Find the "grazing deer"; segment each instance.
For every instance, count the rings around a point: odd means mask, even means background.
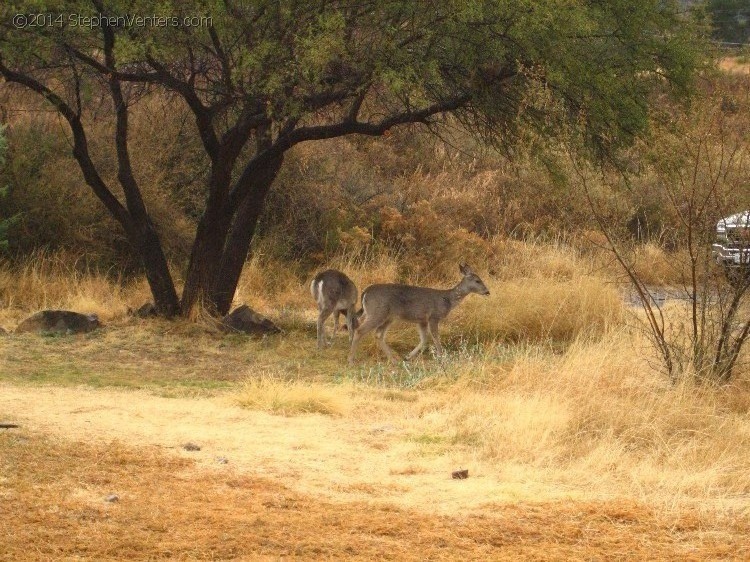
[[[330,315],[334,313],[334,327],[333,336],[338,331],[340,314],[345,314],[345,320],[349,333],[350,342],[358,325],[356,309],[358,291],[354,283],[342,272],[331,269],[317,274],[311,283],[310,291],[318,306],[319,312],[317,323],[317,338],[318,348],[322,349],[326,343],[324,323]]]
[[[442,353],[438,329],[441,321],[470,293],[489,295],[489,291],[481,279],[464,263],[458,267],[464,278],[453,288],[446,290],[395,284],[379,284],[368,287],[362,294],[362,303],[365,319],[354,334],[349,355],[349,363],[353,364],[359,340],[370,331],[375,330],[379,345],[392,362],[398,362],[394,353],[385,341],[386,330],[394,320],[398,319],[419,325],[420,342],[405,358],[410,360],[423,350],[427,342],[428,331],[435,345],[437,355]]]

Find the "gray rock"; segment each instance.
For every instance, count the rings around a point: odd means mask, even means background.
[[[35,314],[21,322],[14,332],[19,333],[29,332],[48,333],[73,334],[90,332],[96,329],[101,325],[96,314],[86,315],[70,311],[60,310],[44,310]]]
[[[468,469],[459,469],[461,470],[456,470],[451,473],[452,479],[465,479],[469,477],[469,473]]]
[[[152,317],[157,315],[156,309],[154,304],[150,302],[146,302],[139,308],[135,311],[135,315],[140,318],[145,318]]]
[[[273,322],[254,311],[246,305],[242,305],[229,314],[224,317],[221,322],[221,326],[225,331],[232,332],[240,332],[253,335],[275,334],[281,331]]]
[[[119,496],[115,494],[110,494],[104,498],[104,501],[112,503],[119,501]]]

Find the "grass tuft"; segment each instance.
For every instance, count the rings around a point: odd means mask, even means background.
[[[348,412],[350,406],[348,398],[341,388],[331,388],[298,381],[284,381],[266,377],[247,379],[233,395],[233,399],[240,407],[286,416],[293,416],[303,414],[320,414],[330,416],[341,416]]]

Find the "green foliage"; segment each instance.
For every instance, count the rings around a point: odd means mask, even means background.
[[[0,251],[7,251],[9,246],[8,238],[8,230],[18,221],[19,215],[8,216],[3,209],[3,203],[8,194],[8,186],[0,186]],[[5,134],[5,127],[0,124],[0,168],[4,167],[6,163],[7,141]]]
[[[456,111],[464,124],[493,143],[512,145],[522,124],[531,125],[546,135],[557,135],[566,122],[582,133],[586,146],[598,153],[624,145],[648,128],[648,93],[666,82],[678,92],[686,92],[700,57],[699,28],[677,9],[676,3],[657,0],[574,3],[564,0],[401,1],[368,5],[260,0],[240,7],[203,0],[154,4],[131,0],[107,3],[108,14],[124,18],[136,15],[164,15],[182,23],[187,16],[206,16],[211,25],[134,25],[117,28],[116,54],[121,64],[140,65],[147,56],[177,69],[198,53],[205,53],[203,96],[206,104],[230,94],[230,103],[221,107],[230,114],[248,103],[265,111],[275,122],[296,119],[320,123],[341,122],[342,112],[361,91],[370,91],[372,104],[362,108],[368,121],[405,113],[451,99],[468,98]],[[70,44],[87,53],[98,40],[101,28],[65,25],[3,31],[2,57],[22,68],[60,57],[59,44]],[[64,15],[97,16],[97,11],[88,2],[46,3],[45,12]],[[3,18],[40,9],[36,2],[13,2],[3,7]],[[230,75],[219,73],[221,58],[215,45],[218,37]]]

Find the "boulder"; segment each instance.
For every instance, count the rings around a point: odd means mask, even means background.
[[[152,317],[157,315],[156,309],[154,304],[150,302],[146,302],[140,307],[135,311],[135,316],[141,318],[145,318]]]
[[[234,332],[240,332],[253,335],[262,335],[279,333],[281,331],[273,322],[254,311],[246,305],[242,305],[236,309],[222,319],[221,326],[225,331]]]
[[[70,311],[60,310],[44,310],[35,314],[21,322],[14,332],[18,333],[31,332],[69,334],[85,333],[96,329],[101,326],[96,314],[86,315]]]
[[[469,477],[469,473],[468,469],[460,469],[462,470],[457,470],[452,472],[452,479],[465,479]]]

